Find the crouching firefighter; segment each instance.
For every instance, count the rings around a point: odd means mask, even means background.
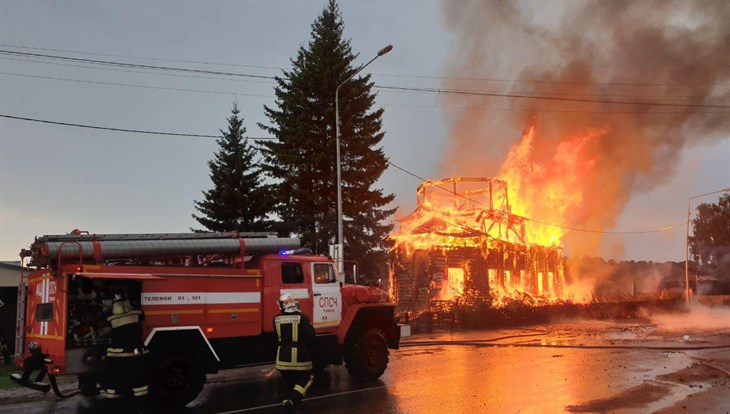
[[[109,342],[105,357],[105,366],[106,378],[104,382],[107,398],[118,398],[123,394],[132,395],[138,398],[146,396],[148,392],[147,375],[144,356],[147,352],[142,342],[142,329],[141,322],[143,315],[141,311],[134,308],[129,300],[123,298],[119,295],[115,295],[115,300],[112,306],[112,313],[107,319],[111,326],[111,332],[107,335]]]
[[[293,411],[299,404],[306,394],[313,381],[312,368],[312,360],[313,344],[315,336],[315,331],[308,317],[300,312],[298,302],[290,293],[281,294],[278,304],[282,312],[274,318],[274,325],[278,338],[278,345],[275,368],[281,373],[288,397],[282,403],[285,409]]]

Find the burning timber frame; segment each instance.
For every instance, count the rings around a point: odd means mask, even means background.
[[[491,178],[472,178],[452,177],[440,180],[423,182],[417,189],[418,206],[415,211],[399,221],[400,231],[391,235],[395,243],[390,252],[390,285],[401,310],[420,310],[435,306],[444,301],[457,301],[465,303],[485,302],[496,307],[503,306],[508,298],[535,305],[547,297],[558,298],[562,296],[564,285],[564,274],[560,247],[530,245],[526,237],[527,218],[511,213],[506,182]]]

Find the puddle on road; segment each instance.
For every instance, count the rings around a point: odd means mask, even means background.
[[[692,364],[684,368],[657,375],[654,368],[654,379],[645,381],[641,384],[628,388],[606,398],[596,399],[578,404],[565,406],[565,410],[569,412],[590,412],[651,413],[674,406],[695,394],[701,393],[710,389],[725,379],[716,370],[699,364]],[[680,359],[686,361],[684,355],[674,354],[666,356],[676,359],[678,363]],[[649,368],[644,369],[648,372],[653,371]]]
[[[695,393],[702,392],[701,388],[694,388],[677,384],[657,381],[646,383],[627,389],[607,398],[592,400],[582,404],[566,406],[565,411],[583,413],[605,412],[642,413],[652,412],[669,407]]]
[[[589,412],[648,413],[683,405],[701,398],[697,395],[709,390],[722,391],[705,374],[699,375],[687,348],[695,347],[711,339],[712,344],[730,344],[729,333],[704,335],[697,331],[691,332],[689,338],[683,337],[685,330],[668,332],[661,325],[618,321],[577,321],[573,323],[545,325],[529,330],[510,329],[483,332],[443,333],[428,335],[428,339],[439,341],[455,341],[453,346],[438,346],[439,369],[448,373],[449,380],[439,382],[438,403],[424,407],[407,398],[408,392],[399,389],[398,395],[419,409],[403,411],[410,413],[437,413],[452,402],[476,401],[485,404],[496,412],[509,412],[520,407],[520,412]],[[409,356],[432,358],[425,352],[428,345],[420,345],[417,349],[409,348]],[[476,384],[485,392],[475,396],[465,392]],[[428,364],[417,364],[418,369],[409,368],[410,373],[428,371]],[[644,347],[675,347],[675,350],[651,350]],[[428,342],[426,335],[409,340]],[[471,408],[479,412],[482,407],[469,403]],[[437,371],[431,375],[445,375]]]

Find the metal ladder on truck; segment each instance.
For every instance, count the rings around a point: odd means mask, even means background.
[[[25,318],[26,314],[27,290],[29,275],[30,274],[25,272],[24,261],[21,259],[21,271],[17,295],[17,311],[16,318],[15,341],[15,351],[14,355],[17,360],[21,359],[25,348]]]

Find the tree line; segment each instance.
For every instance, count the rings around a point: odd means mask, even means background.
[[[301,46],[291,62],[291,67],[275,78],[275,105],[262,108],[269,122],[257,125],[276,139],[255,141],[255,146],[247,138],[242,115],[234,103],[226,128],[217,140],[218,150],[208,164],[213,188],[203,192],[203,200],[195,201],[193,218],[205,229],[211,231],[274,231],[283,236],[293,234],[316,253],[327,253],[337,234],[337,215],[335,115],[335,89],[359,70],[349,40],[343,37],[344,26],[341,14],[335,1],[331,0],[312,25],[311,38],[307,45]],[[374,109],[375,95],[370,75],[362,75],[343,84],[339,91],[342,201],[345,252],[348,259],[359,261],[361,271],[374,271],[373,258],[384,258],[385,239],[393,226],[385,222],[396,210],[388,206],[395,197],[376,187],[376,183],[387,167],[387,160],[381,144],[384,134],[382,127],[383,109]]]

